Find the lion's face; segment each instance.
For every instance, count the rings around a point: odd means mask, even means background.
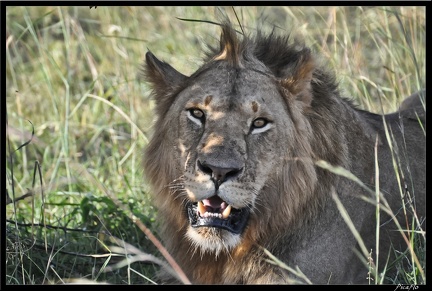
[[[260,72],[246,69],[236,70],[227,66],[220,66],[203,73],[191,84],[180,93],[167,115],[178,122],[175,130],[180,167],[183,184],[189,224],[187,235],[195,244],[205,250],[218,252],[224,246],[228,248],[235,246],[240,240],[241,235],[247,226],[250,215],[261,215],[256,209],[265,204],[260,194],[265,184],[280,168],[283,150],[279,141],[289,135],[286,129],[293,128],[292,122],[287,116],[286,107],[275,83],[270,77]]]
[[[165,221],[165,234],[169,242],[175,244],[169,235],[175,235],[177,239],[187,239],[191,245],[203,252],[218,254],[224,250],[228,251],[239,245],[247,237],[253,242],[271,232],[276,234],[288,225],[291,220],[308,202],[308,196],[316,180],[315,171],[310,161],[309,126],[303,114],[310,104],[310,86],[313,64],[309,51],[293,49],[294,59],[285,59],[282,67],[267,67],[259,59],[249,57],[247,50],[240,54],[240,46],[222,45],[221,50],[190,77],[186,77],[167,64],[160,61],[149,52],[146,56],[146,76],[153,86],[157,112],[156,132],[146,150],[145,168],[153,188],[155,201]],[[235,32],[225,31],[234,37]],[[293,171],[302,175],[292,175]]]

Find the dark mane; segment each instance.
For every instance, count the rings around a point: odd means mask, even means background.
[[[222,60],[227,62],[234,67],[239,68],[245,67],[249,68],[259,66],[263,70],[280,80],[286,79],[292,77],[297,72],[302,69],[309,60],[313,60],[312,78],[311,83],[313,92],[322,95],[322,93],[339,95],[337,91],[337,84],[336,79],[333,74],[316,65],[310,49],[298,41],[292,40],[289,35],[278,35],[274,29],[269,33],[265,33],[261,30],[257,30],[255,35],[241,35],[234,29],[230,23],[221,24],[222,30],[219,46],[210,46],[206,54],[206,64],[199,71],[206,69],[212,62]]]

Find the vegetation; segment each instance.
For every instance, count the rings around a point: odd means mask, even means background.
[[[221,8],[201,6],[192,7],[99,6],[95,7],[7,6],[6,11],[6,101],[7,119],[6,174],[6,284],[36,284],[74,282],[104,282],[118,284],[154,284],[154,274],[162,257],[158,248],[143,230],[151,232],[157,237],[156,211],[151,204],[142,171],[142,154],[151,133],[153,101],[149,99],[149,89],[139,72],[147,49],[185,74],[190,74],[199,67],[205,44],[218,42],[219,27],[209,22],[219,22],[221,12],[228,14],[233,23],[241,23],[244,30],[253,32],[257,25],[301,38],[336,72],[344,95],[351,97],[359,107],[378,113],[395,111],[404,97],[425,87],[426,23],[426,7],[225,7]],[[395,281],[422,285],[426,280],[408,254],[404,254],[404,267]],[[416,243],[417,255],[425,269],[425,238],[420,236]]]

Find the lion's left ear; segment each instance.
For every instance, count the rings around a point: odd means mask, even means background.
[[[298,100],[304,102],[306,106],[310,106],[312,99],[312,89],[311,84],[313,73],[315,69],[315,62],[309,48],[305,48],[300,51],[296,62],[290,63],[287,67],[282,70],[282,74],[280,74],[284,77],[280,80],[282,87],[286,89],[292,95]]]

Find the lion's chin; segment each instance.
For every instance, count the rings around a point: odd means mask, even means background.
[[[186,236],[190,241],[192,246],[204,256],[205,253],[212,254],[216,257],[218,257],[220,253],[224,251],[228,252],[240,244],[241,238],[239,234],[235,234],[229,231],[223,229],[212,227],[203,227],[195,228],[190,226],[187,231]]]
[[[223,251],[229,251],[241,243],[241,235],[245,229],[249,218],[249,208],[235,209],[217,196],[214,196],[199,203],[187,203],[186,207],[190,225],[186,234],[193,246],[203,254],[210,253],[217,256]]]

